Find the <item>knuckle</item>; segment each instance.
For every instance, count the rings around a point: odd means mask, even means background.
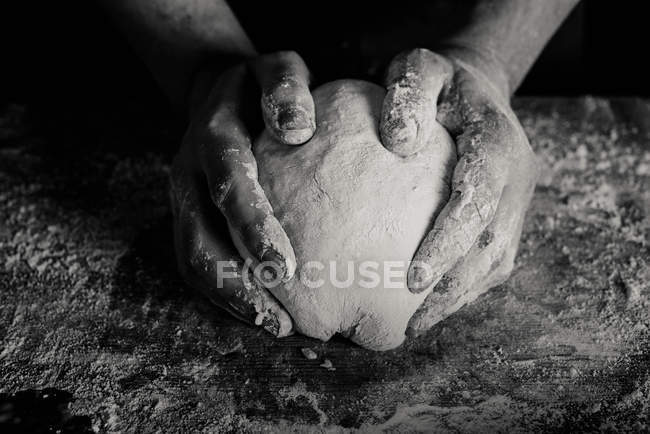
[[[471,150],[482,149],[493,157],[503,157],[510,158],[515,150],[517,145],[521,143],[519,129],[503,110],[495,107],[489,101],[482,104],[477,104],[479,108],[473,108],[467,116],[468,129],[461,137],[465,146]]]
[[[200,124],[194,136],[193,142],[201,144],[206,138],[210,138],[216,140],[222,139],[225,133],[234,127],[237,123],[238,116],[234,106],[225,102],[216,102],[211,108],[210,112]]]

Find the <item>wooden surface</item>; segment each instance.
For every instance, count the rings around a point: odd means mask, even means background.
[[[397,350],[381,353],[367,352],[339,338],[326,344],[298,336],[279,340],[224,315],[183,285],[174,269],[166,191],[166,173],[170,156],[142,143],[171,140],[163,125],[147,124],[136,131],[95,120],[103,128],[48,128],[23,105],[5,106],[0,114],[0,431],[7,432],[15,422],[73,430],[124,431],[211,431],[215,432],[388,430],[393,432],[428,431],[506,431],[622,429],[647,431],[650,414],[650,307],[648,236],[650,232],[650,150],[648,135],[648,103],[640,100],[571,99],[519,99],[514,104],[538,155],[544,173],[528,214],[515,271],[509,281]],[[308,346],[318,354],[318,360],[307,360],[300,350]],[[336,370],[319,367],[326,357]]]

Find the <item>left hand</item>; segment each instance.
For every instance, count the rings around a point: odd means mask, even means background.
[[[437,54],[425,49],[416,49],[397,56],[389,66],[386,85],[388,90],[383,105],[380,129],[383,145],[403,158],[413,154],[427,143],[436,120],[446,128],[456,143],[458,159],[452,176],[451,196],[414,256],[408,275],[409,290],[415,293],[434,288],[409,323],[410,333],[417,334],[426,330],[490,288],[504,281],[512,271],[526,209],[531,199],[537,177],[535,157],[523,130],[510,106],[507,87],[495,68],[482,68],[486,63],[485,58]]]

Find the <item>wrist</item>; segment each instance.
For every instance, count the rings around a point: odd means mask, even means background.
[[[445,56],[451,60],[470,70],[474,74],[479,75],[490,83],[497,93],[506,100],[510,99],[511,93],[510,82],[504,62],[495,53],[477,47],[472,44],[455,41],[451,41],[440,46],[437,52]]]

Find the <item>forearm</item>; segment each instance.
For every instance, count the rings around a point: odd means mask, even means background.
[[[579,0],[479,0],[468,24],[444,42],[445,51],[452,52],[460,58],[485,72],[502,92],[509,96],[515,91],[548,41]]]
[[[154,77],[175,106],[182,109],[187,109],[188,98],[192,87],[193,78],[198,68],[208,59],[213,60],[237,58],[245,58],[255,55],[254,47],[235,17],[225,0],[100,0],[125,33],[136,51],[150,69]]]

